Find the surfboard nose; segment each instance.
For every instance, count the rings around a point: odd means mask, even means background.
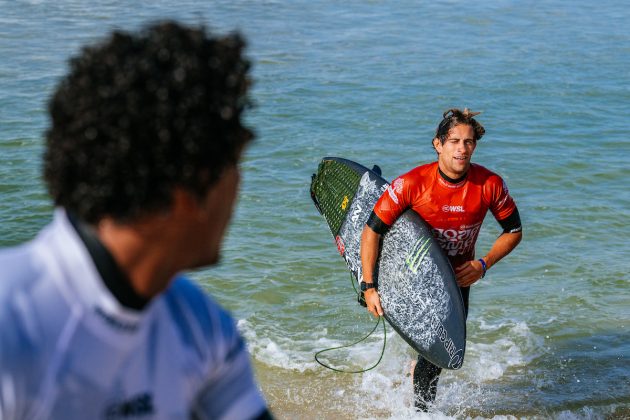
[[[316,181],[316,174],[312,174],[310,192],[311,198],[315,206],[320,214],[321,215],[323,214],[320,205],[318,201],[313,187]]]

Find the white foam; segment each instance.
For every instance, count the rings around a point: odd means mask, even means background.
[[[479,319],[474,326],[480,331],[479,337],[469,336],[464,366],[458,371],[443,370],[436,400],[429,413],[417,413],[413,407],[413,393],[410,366],[418,355],[388,326],[386,351],[382,362],[374,369],[362,374],[345,376],[343,382],[330,383],[331,375],[343,375],[324,369],[312,359],[315,352],[324,348],[348,344],[352,341],[327,338],[328,331],[324,329],[310,332],[311,337],[297,339],[285,336],[279,331],[272,337],[255,330],[249,321],[242,320],[237,324],[247,340],[251,353],[256,360],[274,368],[314,374],[315,387],[330,387],[327,396],[336,401],[326,401],[323,405],[342,406],[353,418],[370,419],[442,419],[467,418],[470,409],[481,409],[498,404],[496,395],[488,391],[494,381],[501,380],[510,369],[525,366],[543,351],[541,344],[544,340],[532,332],[524,321],[513,321],[497,323]],[[334,352],[326,356],[333,366],[352,369],[369,367],[379,358],[383,331],[379,328],[371,338],[347,350],[345,360],[342,351],[338,360]],[[512,419],[512,416],[495,416],[494,419]],[[292,390],[297,393],[305,390]]]
[[[589,407],[584,407],[576,412],[564,411],[560,412],[557,417],[558,420],[585,420],[598,419],[602,418],[601,412],[600,414],[595,413],[593,409]]]
[[[496,323],[480,320],[480,329],[493,332],[505,330],[498,338],[492,341],[483,341],[473,336],[469,337],[464,365],[460,370],[454,371],[444,370],[441,377],[432,418],[436,418],[436,414],[441,416],[457,418],[466,417],[465,413],[468,408],[481,408],[492,403],[490,399],[494,397],[485,391],[484,384],[490,384],[504,377],[509,370],[515,368],[526,365],[532,360],[540,355],[543,339],[531,332],[526,323],[520,321]],[[511,416],[494,416],[495,419],[515,418]]]
[[[246,339],[249,353],[258,361],[270,366],[285,369],[296,370],[300,372],[315,371],[321,371],[322,367],[314,360],[314,354],[318,351],[351,344],[354,338],[340,340],[327,337],[328,333],[327,329],[311,332],[309,338],[298,339],[279,333],[273,339],[267,336],[260,336],[250,322],[242,319],[238,321],[238,328]],[[321,356],[321,360],[336,368],[344,370],[359,370],[372,366],[380,356],[383,337],[382,329],[380,326],[369,339],[346,349],[333,350]]]
[[[269,366],[287,369],[297,370],[300,372],[313,369],[318,365],[313,359],[313,354],[299,351],[300,344],[294,341],[290,341],[283,343],[281,338],[274,339],[268,336],[259,336],[257,332],[248,320],[240,319],[237,324],[238,329],[245,337],[248,349],[253,358]]]
[[[497,339],[483,342],[473,336],[468,339],[465,365],[461,372],[471,381],[482,382],[500,379],[508,369],[526,365],[539,356],[543,349],[543,338],[532,333],[526,323],[521,321],[509,322],[504,322],[496,324],[489,324],[483,320],[479,320],[479,329],[496,333]]]

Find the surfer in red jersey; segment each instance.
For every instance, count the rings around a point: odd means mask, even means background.
[[[437,161],[417,167],[395,179],[378,200],[363,230],[361,241],[362,286],[368,311],[377,316],[383,316],[383,311],[378,293],[378,279],[374,279],[374,269],[378,257],[380,238],[404,211],[410,208],[417,212],[430,226],[435,237],[447,256],[455,272],[467,315],[470,286],[484,277],[487,271],[516,247],[522,239],[522,229],[519,213],[505,183],[500,176],[485,168],[470,162],[477,143],[485,133],[485,129],[473,117],[478,114],[465,109],[450,109],[444,113],[432,143],[437,153]],[[441,369],[419,356],[413,374],[415,405],[418,410],[427,411],[429,403],[434,401]],[[489,209],[503,229],[503,233],[497,238],[487,254],[481,258],[475,259],[475,244],[483,221]]]

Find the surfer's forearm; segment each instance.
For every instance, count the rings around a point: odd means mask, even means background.
[[[486,268],[488,269],[510,253],[520,242],[522,238],[522,231],[517,232],[501,234],[496,240],[488,253],[483,258],[486,263]]]
[[[363,282],[370,283],[375,280],[373,276],[376,263],[378,258],[380,235],[366,225],[363,230],[361,239],[360,250],[361,261]]]
[[[380,239],[381,235],[377,233],[370,227],[366,225],[363,230],[361,240],[360,251],[362,270],[362,281],[368,283],[372,283],[376,281],[374,277],[374,269],[378,258]],[[383,315],[383,310],[380,303],[380,298],[376,289],[372,288],[365,291],[364,294],[367,310],[376,317]]]

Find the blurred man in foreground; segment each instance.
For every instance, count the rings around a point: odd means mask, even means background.
[[[51,121],[44,159],[44,177],[56,207],[54,219],[31,243],[0,251],[0,419],[38,418],[178,418],[237,419],[270,418],[270,414],[254,380],[249,355],[230,315],[188,280],[180,276],[181,271],[217,263],[222,239],[234,207],[239,181],[239,158],[254,134],[240,123],[247,101],[249,62],[241,55],[245,44],[239,36],[213,37],[200,28],[188,28],[172,22],[162,22],[137,33],[115,32],[101,44],[85,48],[71,63],[71,71],[60,83],[50,102]]]

